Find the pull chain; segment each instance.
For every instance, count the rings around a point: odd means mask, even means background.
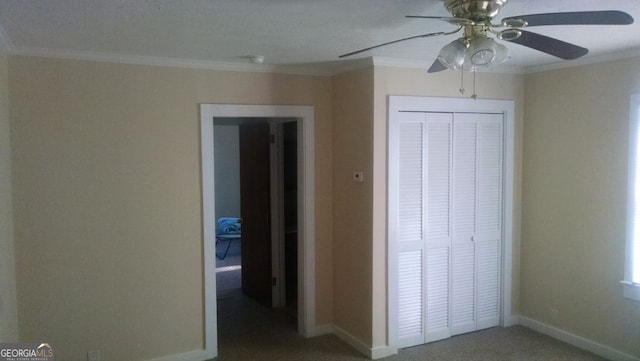
[[[476,75],[477,71],[475,70],[473,70],[473,95],[472,93],[471,98],[475,100],[477,99],[476,86]]]
[[[462,94],[466,93],[465,92],[464,85],[464,71],[461,67],[460,72],[461,76],[461,80],[459,92]]]

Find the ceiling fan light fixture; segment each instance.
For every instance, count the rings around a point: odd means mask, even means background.
[[[497,65],[501,64],[507,60],[509,54],[507,47],[487,37],[482,37],[471,40],[468,48],[465,52],[465,59],[463,67],[464,70],[473,71],[486,68],[492,68]]]
[[[497,65],[501,64],[509,58],[508,48],[488,37],[479,37],[474,39],[468,40],[461,38],[454,41],[442,48],[438,57],[439,60],[443,65],[452,70],[475,71],[481,69],[490,69]]]
[[[455,70],[461,69],[463,67],[465,60],[465,54],[467,49],[467,45],[463,41],[462,39],[457,39],[442,48],[438,57],[439,61],[445,66],[450,69]]]

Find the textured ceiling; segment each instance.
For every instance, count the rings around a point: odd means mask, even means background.
[[[430,66],[442,46],[455,39],[456,35],[413,40],[366,52],[345,60],[338,60],[339,55],[380,43],[424,33],[454,30],[454,26],[438,20],[408,19],[404,15],[422,15],[449,16],[440,0],[129,0],[1,0],[0,5],[0,35],[11,53],[103,59],[130,59],[145,62],[179,61],[206,64],[249,64],[248,55],[264,55],[264,67],[283,69],[315,69],[329,73],[360,59],[372,57],[390,62]],[[558,38],[590,49],[589,57],[612,54],[640,52],[640,0],[511,0],[496,18],[533,13],[594,10],[622,10],[631,14],[637,21],[630,26],[554,26],[531,28],[536,32]],[[507,44],[512,57],[503,68],[519,71],[561,62],[557,58],[514,44]]]

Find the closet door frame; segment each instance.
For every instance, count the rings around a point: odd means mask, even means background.
[[[388,299],[387,326],[389,348],[398,349],[398,338],[398,245],[393,238],[397,233],[397,211],[398,179],[393,170],[397,168],[399,162],[397,149],[391,147],[397,147],[398,123],[398,114],[408,112],[482,113],[498,113],[503,114],[503,168],[504,172],[503,183],[503,202],[502,213],[503,227],[501,257],[501,300],[500,327],[506,327],[518,324],[518,316],[512,314],[512,296],[514,216],[514,146],[515,108],[513,100],[477,100],[461,98],[426,97],[408,96],[389,96],[388,101],[388,175],[387,260],[388,282],[387,287]]]

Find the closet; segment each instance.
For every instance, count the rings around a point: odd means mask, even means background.
[[[499,325],[501,312],[502,258],[504,231],[504,140],[505,114],[489,112],[458,112],[410,110],[390,113],[389,138],[389,230],[390,266],[390,292],[395,292],[390,308],[394,322],[390,325],[397,347],[408,347]]]

